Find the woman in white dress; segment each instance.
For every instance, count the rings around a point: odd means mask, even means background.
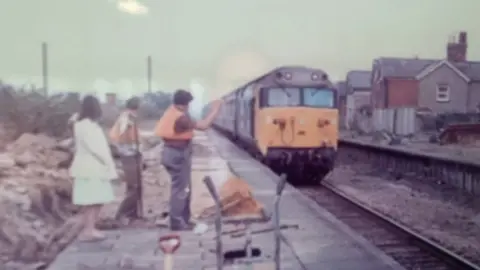
[[[99,217],[100,211],[103,205],[114,201],[114,193],[111,181],[118,177],[114,161],[110,151],[110,148],[104,133],[101,127],[98,123],[102,113],[99,101],[94,96],[86,96],[82,102],[81,109],[75,122],[73,128],[75,144],[75,154],[70,169],[70,174],[74,178],[73,191],[73,204],[84,207],[82,214],[84,221],[84,229],[80,237],[83,241],[102,240],[106,236],[100,231],[96,229],[95,225]]]

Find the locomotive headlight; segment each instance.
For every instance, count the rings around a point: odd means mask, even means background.
[[[285,119],[279,118],[275,118],[277,119],[273,119],[273,124],[278,125],[285,125],[286,123]]]
[[[311,78],[311,79],[315,81],[320,79],[320,76],[316,73],[312,73]]]
[[[271,116],[267,116],[266,119],[266,124],[269,124],[273,123],[273,118]]]
[[[317,123],[317,127],[321,128],[326,126],[330,124],[330,121],[328,120],[318,119]]]
[[[292,74],[288,72],[285,72],[283,75],[284,79],[289,80],[292,78]]]

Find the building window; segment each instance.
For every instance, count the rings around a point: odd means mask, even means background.
[[[449,102],[450,100],[450,89],[448,85],[446,84],[439,84],[438,86],[437,84],[436,98],[437,102]]]

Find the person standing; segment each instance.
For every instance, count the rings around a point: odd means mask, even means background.
[[[115,198],[111,180],[118,177],[114,161],[109,148],[108,142],[98,121],[102,115],[101,107],[99,101],[94,97],[89,95],[84,98],[81,105],[81,109],[76,120],[73,125],[73,129],[75,144],[75,150],[73,159],[70,169],[70,175],[74,178],[73,185],[73,203],[84,208],[82,212],[84,225],[84,228],[79,238],[86,241],[105,239],[105,235],[95,227],[98,220],[101,209],[104,204],[113,202]]]
[[[189,104],[194,99],[190,92],[183,90],[177,90],[173,96],[173,104],[165,111],[163,115],[157,123],[154,131],[155,135],[163,139],[164,143],[164,147],[161,155],[162,163],[171,177],[171,189],[169,205],[170,228],[175,231],[188,230],[192,230],[194,225],[190,223],[191,177],[191,166],[192,146],[191,141],[194,135],[193,129],[201,130],[205,130],[209,128],[219,112],[221,101],[215,101],[210,112],[205,119],[196,122],[189,116],[188,112]]]
[[[115,218],[117,220],[124,218],[130,220],[141,218],[140,207],[142,198],[140,196],[141,172],[142,168],[140,167],[141,161],[141,154],[139,150],[137,118],[137,113],[140,106],[140,99],[137,97],[133,97],[126,101],[126,108],[120,115],[111,129],[109,133],[110,140],[114,143],[118,151],[118,152],[124,173],[124,179],[126,183],[125,197],[118,209]]]

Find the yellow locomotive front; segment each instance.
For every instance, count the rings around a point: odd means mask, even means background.
[[[273,85],[259,85],[258,102],[255,125],[257,146],[264,157],[267,164],[277,173],[287,173],[291,181],[298,184],[319,183],[327,173],[333,169],[336,153],[338,137],[338,118],[337,93],[327,75],[323,71],[316,69],[292,69],[279,70],[275,75],[277,82]]]

